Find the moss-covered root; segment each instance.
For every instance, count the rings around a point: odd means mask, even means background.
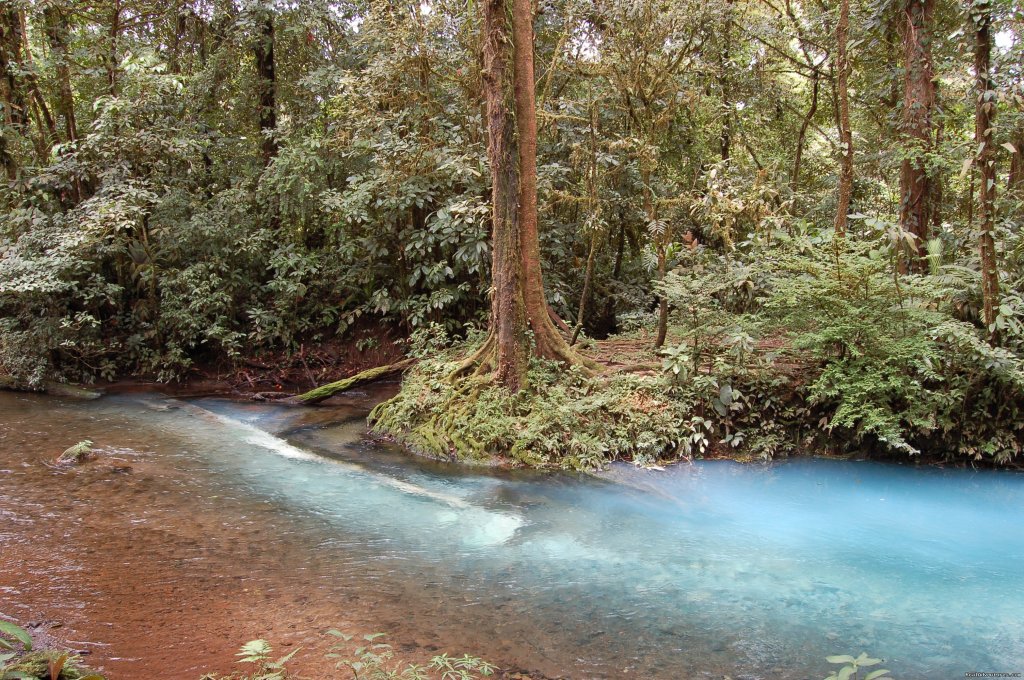
[[[289,403],[301,405],[315,405],[337,394],[364,384],[369,383],[395,373],[403,371],[414,363],[416,359],[408,358],[392,364],[371,368],[345,379],[321,386],[302,394],[283,400]]]

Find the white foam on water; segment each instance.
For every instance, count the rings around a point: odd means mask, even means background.
[[[478,507],[456,496],[435,491],[413,483],[379,474],[353,463],[324,457],[291,444],[285,440],[255,426],[202,408],[190,403],[180,402],[180,406],[191,414],[244,432],[243,440],[247,443],[286,458],[326,465],[353,473],[368,479],[373,483],[396,490],[405,494],[427,498],[459,510],[471,512],[472,517],[464,537],[464,543],[471,546],[487,546],[500,544],[509,540],[524,522],[521,518],[512,514],[489,511]]]

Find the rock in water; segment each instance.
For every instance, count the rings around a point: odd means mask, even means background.
[[[84,440],[67,449],[58,457],[57,464],[71,465],[83,463],[88,460],[91,456],[93,442],[90,440]]]

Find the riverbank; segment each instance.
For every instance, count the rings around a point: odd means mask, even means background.
[[[184,406],[155,394],[112,395],[92,402],[0,392],[0,549],[13,569],[0,572],[0,613],[21,623],[38,622],[116,679],[134,677],[195,677],[206,671],[228,672],[241,642],[262,637],[283,652],[303,646],[296,658],[307,677],[332,677],[321,654],[329,627],[355,633],[387,631],[399,656],[422,661],[437,651],[468,652],[507,668],[525,668],[547,677],[676,679],[769,675],[786,680],[827,675],[826,655],[865,651],[886,658],[896,677],[931,680],[1018,658],[1020,575],[1011,569],[1019,553],[1020,475],[803,459],[760,466],[704,460],[655,472],[619,464],[599,477],[562,472],[474,468],[416,458],[366,436],[365,414],[381,394],[349,395],[312,410],[221,399],[191,400]],[[81,467],[55,468],[51,462],[70,442],[92,438],[97,458]]]
[[[816,352],[782,333],[755,340],[745,334],[698,338],[678,327],[669,332],[664,349],[654,349],[654,338],[643,330],[602,340],[584,339],[577,348],[596,368],[587,372],[534,360],[527,389],[513,395],[495,387],[486,374],[460,382],[450,379],[480,339],[455,340],[435,327],[404,339],[385,327],[366,325],[351,335],[297,349],[197,364],[179,380],[164,382],[140,375],[79,387],[48,383],[40,387],[83,397],[153,390],[179,397],[221,396],[269,401],[303,393],[384,365],[397,368],[382,378],[402,375],[402,382],[370,416],[375,434],[421,456],[470,464],[594,471],[613,461],[630,461],[643,466],[660,466],[677,461],[723,458],[749,462],[803,455],[1015,468],[1024,445],[1024,423],[1013,416],[1021,408],[1013,363],[1001,364],[1000,354],[983,366],[947,366],[945,375],[931,368],[923,374],[876,348],[876,356],[850,357],[830,351]],[[1005,392],[997,412],[982,421],[952,406],[956,401],[942,396],[950,385],[966,395],[980,391],[986,400]]]

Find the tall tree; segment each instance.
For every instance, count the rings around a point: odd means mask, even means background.
[[[732,56],[732,30],[734,19],[733,0],[725,0],[725,13],[722,31],[722,39],[718,56],[718,77],[721,96],[721,128],[719,141],[721,158],[724,162],[730,160],[731,150],[733,103],[731,97],[729,76]]]
[[[489,137],[488,154],[492,177],[492,274],[493,294],[491,324],[491,335],[480,353],[481,367],[487,367],[491,360],[484,352],[495,351],[496,376],[499,383],[515,391],[525,384],[530,352],[527,329],[524,274],[522,264],[521,226],[519,198],[520,189],[519,148],[514,119],[515,106],[509,57],[510,31],[507,10],[507,0],[486,0],[484,7],[484,72],[483,79]]]
[[[69,43],[68,16],[58,2],[50,2],[45,5],[43,11],[46,36],[54,67],[58,91],[56,111],[63,121],[67,141],[76,141],[78,136],[68,50]]]
[[[906,155],[901,165],[900,190],[901,194],[900,225],[903,230],[914,235],[915,240],[900,261],[904,271],[912,269],[921,270],[925,269],[924,245],[928,238],[932,212],[933,190],[926,165],[926,154],[933,149],[932,119],[935,102],[934,71],[932,49],[935,0],[907,0],[904,7],[905,20],[902,26],[902,36],[904,48],[904,93],[901,128],[907,144]]]
[[[970,14],[974,27],[974,67],[976,83],[975,140],[978,149],[976,160],[980,175],[980,184],[978,214],[980,238],[979,242],[983,304],[983,319],[992,339],[996,339],[995,322],[995,310],[998,305],[999,289],[994,240],[993,235],[994,223],[996,174],[993,126],[997,96],[991,74],[991,28],[992,18],[989,0],[973,0]]]
[[[835,237],[843,237],[846,231],[848,215],[852,196],[854,148],[849,108],[849,86],[848,82],[851,69],[851,64],[848,52],[849,20],[849,0],[840,0],[840,14],[836,29],[836,57],[837,85],[841,163],[838,191],[837,210],[834,225]]]
[[[262,137],[262,151],[264,164],[268,164],[277,155],[278,147],[276,136],[277,119],[276,112],[276,75],[274,50],[275,36],[274,13],[270,7],[260,7],[261,15],[257,23],[259,32],[253,49],[256,65],[258,88],[258,112],[259,126]]]
[[[552,322],[545,299],[540,257],[537,206],[537,131],[533,58],[533,18],[530,0],[487,0],[484,4],[483,52],[483,80],[489,138],[488,153],[492,176],[492,223],[493,235],[492,268],[493,294],[490,335],[480,350],[466,361],[461,372],[475,365],[478,371],[495,369],[498,383],[516,392],[525,385],[530,354],[570,363],[588,363],[571,348]],[[526,328],[532,330],[533,346]]]

